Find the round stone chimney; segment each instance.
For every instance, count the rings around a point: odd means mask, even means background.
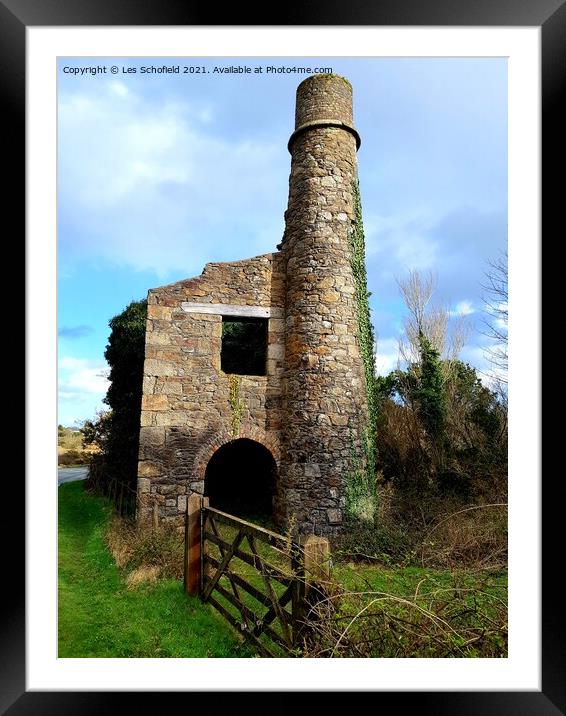
[[[295,129],[289,141],[291,169],[285,231],[281,247],[286,259],[285,368],[283,375],[283,420],[282,455],[276,509],[279,517],[296,521],[301,532],[330,536],[341,528],[344,517],[346,479],[358,460],[363,461],[361,446],[364,426],[367,422],[367,398],[363,365],[358,342],[358,312],[351,261],[350,238],[355,217],[354,188],[357,181],[357,150],[361,140],[353,124],[352,87],[346,79],[335,75],[313,75],[299,85],[296,97]]]

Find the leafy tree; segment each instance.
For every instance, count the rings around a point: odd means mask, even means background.
[[[502,492],[506,478],[507,454],[506,411],[497,394],[483,384],[474,368],[458,360],[451,361],[441,360],[436,350],[424,340],[420,362],[409,365],[406,370],[397,370],[379,381],[381,392],[378,432],[379,465],[384,479],[404,488],[429,489],[466,495]]]
[[[104,401],[111,409],[99,415],[95,422],[87,421],[82,431],[84,441],[98,444],[102,451],[96,458],[91,477],[96,474],[97,487],[104,490],[114,480],[136,489],[142,389],[147,305],[146,300],[131,302],[124,310],[109,321],[111,332],[105,352],[105,357],[110,367],[110,386]]]
[[[421,491],[425,489],[469,495],[473,492],[501,496],[506,487],[507,454],[506,405],[501,392],[492,391],[482,383],[475,369],[457,359],[467,331],[463,323],[452,324],[449,310],[432,303],[435,281],[433,275],[423,276],[412,270],[399,284],[408,312],[405,322],[405,337],[400,343],[400,352],[407,366],[377,380],[379,418],[377,430],[379,465],[383,478],[400,486]],[[498,274],[499,284],[494,278],[491,285],[499,290],[497,307],[501,311],[506,311],[504,290],[506,262],[500,262]]]
[[[112,411],[102,411],[97,414],[96,420],[85,420],[81,429],[83,446],[95,445],[100,451],[104,452],[107,445],[112,423]]]
[[[423,425],[427,432],[430,439],[439,444],[443,441],[446,417],[445,381],[439,352],[424,335],[421,330],[419,334],[419,343],[420,361],[417,368],[417,379],[415,383],[414,399]]]

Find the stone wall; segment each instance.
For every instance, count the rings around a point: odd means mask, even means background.
[[[187,494],[193,491],[203,493],[205,467],[216,448],[235,437],[247,437],[268,446],[277,462],[280,454],[281,398],[280,378],[283,369],[285,280],[281,254],[270,254],[238,262],[207,265],[201,276],[149,291],[140,439],[138,492],[139,496],[139,518],[143,521],[151,521],[155,509],[160,522],[181,527],[183,523]],[[239,390],[243,408],[238,435],[234,431],[233,411],[230,402],[230,377],[220,370],[222,311],[236,307],[244,316],[249,308],[263,308],[268,317],[267,376],[241,376]]]
[[[315,76],[304,81],[297,90],[296,130],[290,142],[292,160],[286,226],[282,247],[287,259],[286,319],[282,455],[277,508],[281,515],[294,515],[302,531],[331,535],[343,522],[346,477],[353,468],[353,450],[360,455],[361,430],[367,418],[367,401],[363,366],[358,343],[358,316],[348,240],[354,218],[353,185],[357,178],[356,150],[359,139],[352,126],[352,92],[349,83],[335,76]],[[307,128],[297,132],[305,122],[309,123]]]
[[[215,449],[237,437],[248,437],[269,448],[278,466],[274,510],[281,526],[293,518],[301,532],[329,535],[341,528],[344,515],[346,478],[361,457],[361,434],[367,420],[367,399],[363,366],[358,343],[358,315],[350,260],[349,237],[354,219],[353,185],[357,177],[356,151],[361,141],[353,125],[352,90],[346,79],[318,74],[298,86],[295,129],[288,143],[292,156],[285,232],[279,252],[233,263],[208,264],[200,277],[149,291],[139,468],[139,519],[149,521],[154,514],[160,522],[181,527],[188,492],[203,492],[205,469]],[[234,379],[221,371],[222,315],[239,315],[268,316],[267,376],[242,376],[237,379],[243,409],[240,426],[236,432],[230,394]]]

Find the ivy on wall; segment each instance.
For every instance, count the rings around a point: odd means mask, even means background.
[[[240,396],[241,380],[241,376],[234,374],[229,374],[229,402],[232,413],[232,435],[233,439],[237,439],[240,434],[241,421],[243,412],[245,405]]]
[[[350,261],[353,274],[358,322],[358,340],[360,352],[363,363],[367,395],[368,413],[367,422],[363,430],[363,443],[364,461],[353,448],[354,461],[352,474],[348,477],[347,490],[347,511],[350,517],[367,520],[374,519],[377,502],[375,478],[377,457],[377,429],[378,407],[375,370],[374,345],[374,333],[370,318],[369,293],[367,287],[367,276],[365,254],[365,241],[359,185],[357,179],[352,186],[353,199],[355,216],[349,236]]]

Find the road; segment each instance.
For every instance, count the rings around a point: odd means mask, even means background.
[[[82,480],[87,477],[88,470],[88,466],[79,466],[81,467],[58,468],[58,485],[73,481]]]

